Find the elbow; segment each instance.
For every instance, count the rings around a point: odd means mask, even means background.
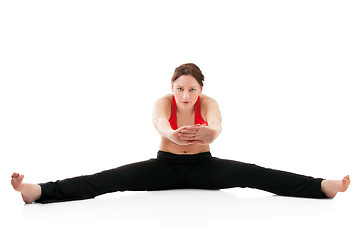
[[[159,131],[161,123],[160,125],[160,122],[162,121],[157,120],[152,122],[154,123],[153,124],[156,130]]]
[[[216,137],[220,135],[222,131],[222,126],[220,125],[216,130],[215,128],[216,132]]]
[[[220,120],[215,120],[217,121],[210,121],[208,122],[208,126],[215,130],[215,136],[217,137],[222,131],[222,125]]]

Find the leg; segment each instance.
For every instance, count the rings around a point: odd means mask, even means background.
[[[65,201],[87,199],[95,197],[102,194],[118,191],[124,191],[129,190],[133,191],[154,190],[161,190],[175,188],[177,179],[175,173],[171,172],[168,167],[155,159],[151,159],[149,160],[130,164],[91,175],[87,175],[51,182],[40,184],[41,188],[41,197],[35,201],[41,203],[45,203]]]
[[[319,198],[325,198],[330,196],[322,192],[322,185],[327,184],[329,180],[324,181],[320,178],[315,178],[283,171],[260,167],[254,164],[242,163],[242,162],[216,158],[212,158],[212,160],[203,162],[197,169],[193,171],[191,178],[196,188],[215,189],[237,187],[249,187],[263,190],[280,195],[300,197]],[[337,189],[333,189],[333,191],[340,191]]]

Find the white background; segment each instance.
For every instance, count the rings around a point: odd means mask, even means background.
[[[355,166],[360,159],[360,70],[360,9],[358,1],[220,1],[120,1],[73,1],[1,1],[0,6],[0,101],[1,219],[6,222],[3,234],[11,233],[33,239],[88,237],[121,237],[173,239],[261,237],[293,238],[318,237],[352,237],[355,231],[354,218],[358,212],[359,186],[359,167]],[[91,200],[45,205],[23,205],[19,193],[14,192],[9,183],[12,172],[16,171],[25,174],[25,182],[38,183],[91,173],[155,157],[160,139],[151,122],[152,105],[156,99],[170,92],[170,80],[176,66],[190,62],[197,64],[205,76],[203,93],[216,99],[220,106],[223,118],[223,132],[211,146],[213,156],[237,160],[322,178],[339,179],[349,173],[352,183],[347,193],[340,194],[333,201],[276,197],[271,194],[251,189],[231,189],[219,191],[183,190],[156,192],[129,192],[108,194]]]

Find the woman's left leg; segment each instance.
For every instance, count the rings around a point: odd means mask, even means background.
[[[278,195],[289,196],[313,198],[328,198],[321,190],[321,185],[324,179],[311,177],[284,171],[261,167],[254,164],[250,164],[226,159],[213,158],[204,162],[191,172],[191,177],[189,177],[189,185],[192,181],[194,188],[212,189],[216,189],[238,187],[249,187],[267,191]]]

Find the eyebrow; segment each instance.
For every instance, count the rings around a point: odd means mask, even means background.
[[[197,88],[197,86],[190,86],[190,88]],[[177,87],[180,87],[185,88],[183,86],[179,85],[177,85]]]

